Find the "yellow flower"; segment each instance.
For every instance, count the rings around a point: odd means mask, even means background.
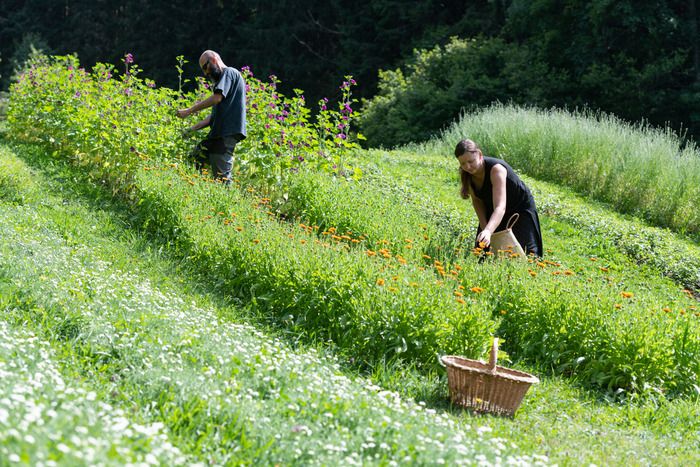
[[[461,304],[466,304],[466,301],[461,298],[457,298],[456,301]]]
[[[457,291],[456,292],[455,290],[454,295],[458,297],[462,297],[464,295],[461,292]]]
[[[476,287],[472,287],[470,290],[475,293],[481,293],[486,289],[480,288],[482,287],[474,286]]]
[[[381,278],[379,278],[378,280],[377,278],[376,285],[381,286],[383,286],[385,284],[385,280]]]
[[[628,299],[633,297],[634,295],[633,293],[629,292],[627,292],[623,291],[622,293],[621,291],[621,296],[624,298]]]

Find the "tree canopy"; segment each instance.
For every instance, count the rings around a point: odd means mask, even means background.
[[[357,94],[368,99],[378,93],[379,72],[416,62],[414,50],[448,45],[451,37],[482,40],[489,52],[471,72],[489,83],[465,92],[485,102],[506,99],[543,106],[586,106],[607,111],[631,120],[646,119],[655,124],[687,129],[692,135],[700,134],[700,49],[696,0],[590,0],[481,0],[466,2],[459,0],[379,0],[354,2],[297,0],[263,1],[259,0],[151,1],[61,0],[0,0],[0,87],[4,90],[31,47],[58,54],[77,53],[83,63],[106,62],[117,63],[127,53],[131,52],[146,75],[162,85],[177,87],[176,57],[183,54],[190,62],[184,70],[189,77],[199,73],[195,62],[204,49],[216,49],[227,64],[238,67],[249,65],[258,76],[276,75],[291,86],[304,89],[309,100],[336,96],[344,75],[353,75],[359,84]],[[451,118],[454,108],[440,112],[438,118]],[[424,122],[427,133],[436,130],[436,123]],[[471,86],[454,80],[451,86]],[[462,108],[470,102],[458,102]]]

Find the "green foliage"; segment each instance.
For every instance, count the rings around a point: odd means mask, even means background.
[[[254,77],[252,71],[247,67],[242,70],[248,89],[247,102],[248,138],[235,157],[240,160],[241,168],[252,178],[260,178],[263,184],[269,186],[281,184],[288,177],[306,166],[310,170],[330,173],[342,176],[355,176],[360,174],[348,165],[343,155],[359,146],[351,140],[350,130],[353,110],[352,105],[356,100],[352,98],[351,88],[357,83],[348,75],[341,86],[342,97],[338,104],[338,110],[328,109],[328,99],[321,100],[315,122],[311,122],[311,111],[307,108],[303,91],[294,89],[295,96],[290,98],[284,96],[278,89],[280,81],[273,74],[269,78],[269,82],[265,83]]]
[[[445,47],[437,46],[433,49],[416,51],[405,72],[400,69],[380,72],[379,93],[371,99],[363,101],[363,114],[360,120],[360,126],[370,142],[375,145],[393,146],[428,139],[454,120],[465,110],[469,111],[496,101],[528,102],[534,104],[542,102],[545,94],[559,88],[566,76],[553,70],[538,57],[523,49],[497,38],[479,38],[468,40],[453,38]]]
[[[182,138],[185,123],[175,118],[175,108],[209,93],[207,84],[200,79],[198,90],[185,96],[166,88],[156,88],[153,81],[139,78],[141,70],[134,63],[130,53],[122,59],[124,70],[120,75],[113,65],[97,63],[90,74],[85,71],[74,56],[47,58],[43,56],[35,56],[12,89],[13,98],[8,111],[8,122],[19,138],[43,140],[70,149],[70,157],[78,162],[92,161],[92,176],[128,190],[135,167],[145,158],[171,158],[182,161],[195,143],[195,137]],[[350,76],[341,86],[342,97],[337,110],[329,108],[323,100],[316,122],[310,122],[310,110],[306,107],[302,91],[297,91],[294,98],[287,98],[275,89],[279,81],[272,76],[269,84],[259,82],[246,67],[249,139],[237,148],[236,157],[241,167],[251,175],[261,177],[264,184],[273,185],[305,166],[343,176],[360,176],[346,160],[345,153],[358,146],[350,132],[354,100],[350,94],[355,82]],[[178,60],[178,70],[182,70],[183,60]]]

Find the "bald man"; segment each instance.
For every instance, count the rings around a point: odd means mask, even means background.
[[[196,131],[206,127],[210,128],[208,135],[198,146],[195,152],[198,164],[202,165],[207,162],[211,165],[214,177],[221,180],[226,184],[230,184],[233,161],[233,152],[236,144],[246,138],[246,86],[243,78],[239,70],[225,65],[218,53],[208,49],[199,57],[199,64],[204,74],[212,83],[212,95],[205,99],[197,102],[187,109],[178,110],[177,114],[181,119],[208,108],[213,107],[209,116],[192,126],[189,131]]]

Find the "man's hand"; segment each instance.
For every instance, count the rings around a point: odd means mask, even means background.
[[[185,118],[189,116],[192,113],[190,109],[189,108],[187,109],[183,109],[177,110],[177,116],[181,118]]]

